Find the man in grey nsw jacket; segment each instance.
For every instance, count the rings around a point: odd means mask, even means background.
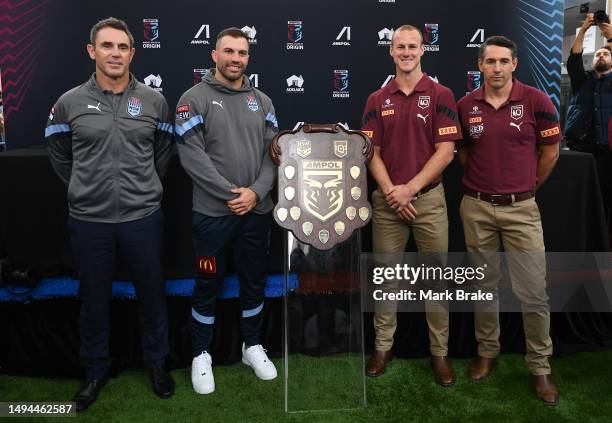
[[[181,164],[193,180],[193,225],[196,260],[196,281],[192,300],[191,323],[193,353],[192,382],[194,390],[201,394],[213,393],[215,387],[210,349],[213,333],[216,297],[223,284],[229,254],[233,253],[240,285],[241,330],[243,339],[242,350],[242,362],[253,369],[257,377],[264,380],[274,379],[277,375],[276,367],[268,358],[260,342],[260,336],[263,313],[269,231],[271,226],[273,205],[270,195],[274,182],[276,170],[268,155],[268,148],[278,128],[273,105],[269,97],[253,87],[244,73],[249,59],[249,45],[247,36],[238,28],[228,28],[218,33],[215,50],[211,54],[216,68],[208,70],[203,80],[183,94],[177,106],[175,132]]]
[[[45,132],[50,158],[55,171],[68,188],[69,226],[73,256],[77,265],[80,283],[79,293],[82,300],[78,324],[81,341],[80,354],[84,366],[85,381],[74,398],[77,412],[84,410],[95,401],[108,376],[111,362],[109,348],[110,323],[109,316],[116,256],[119,251],[130,272],[141,306],[143,361],[149,370],[155,394],[162,398],[170,397],[174,392],[174,382],[164,366],[168,348],[168,328],[164,279],[161,267],[161,254],[164,218],[160,205],[162,197],[162,180],[173,145],[173,129],[167,104],[163,96],[136,80],[128,69],[135,52],[133,37],[124,21],[108,17],[92,27],[87,52],[95,63],[95,72],[88,81],[63,94],[52,108]]]

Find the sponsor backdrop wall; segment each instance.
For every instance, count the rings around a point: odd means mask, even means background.
[[[368,94],[384,85],[394,74],[394,65],[388,53],[393,28],[408,23],[419,27],[425,35],[426,52],[422,61],[424,71],[453,90],[457,99],[479,86],[481,81],[476,62],[478,45],[489,35],[505,34],[519,43],[518,78],[547,92],[558,108],[562,38],[563,0],[474,0],[459,2],[452,0],[347,0],[302,2],[283,0],[229,0],[210,2],[192,0],[158,1],[122,1],[86,2],[75,0],[0,0],[0,67],[2,71],[8,149],[43,144],[44,126],[51,106],[63,92],[87,80],[94,68],[85,51],[90,27],[100,19],[111,16],[125,19],[134,35],[136,53],[131,69],[137,78],[165,95],[171,108],[175,106],[180,94],[200,79],[202,70],[214,66],[210,55],[218,31],[229,26],[242,27],[251,39],[251,58],[247,73],[255,84],[273,99],[281,129],[290,129],[298,122],[345,122],[357,129]]]

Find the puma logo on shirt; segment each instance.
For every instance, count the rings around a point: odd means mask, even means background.
[[[515,122],[510,122],[510,126],[516,127],[519,131],[520,133],[521,129],[520,126],[524,123],[522,122],[518,124],[514,123]]]

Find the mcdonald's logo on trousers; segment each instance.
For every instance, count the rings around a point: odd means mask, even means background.
[[[198,257],[197,264],[198,271],[202,273],[213,274],[217,273],[216,272],[216,260],[214,256],[213,257],[201,256],[202,257]]]

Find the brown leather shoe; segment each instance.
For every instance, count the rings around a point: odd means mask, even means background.
[[[450,361],[447,357],[443,356],[432,356],[430,360],[431,366],[433,370],[434,376],[436,383],[443,387],[447,387],[452,386],[455,382],[455,378],[453,368]]]
[[[392,350],[386,351],[375,351],[371,358],[369,360],[366,367],[366,375],[372,377],[381,376],[385,371],[387,363],[391,361],[392,357]]]
[[[488,377],[493,370],[497,364],[497,358],[487,358],[478,356],[470,365],[468,374],[469,378],[473,381],[477,381],[482,380]]]
[[[547,405],[554,406],[558,404],[558,398],[559,396],[556,384],[553,380],[552,375],[548,374],[549,375],[532,375],[532,381],[536,394],[537,398],[542,401]]]

